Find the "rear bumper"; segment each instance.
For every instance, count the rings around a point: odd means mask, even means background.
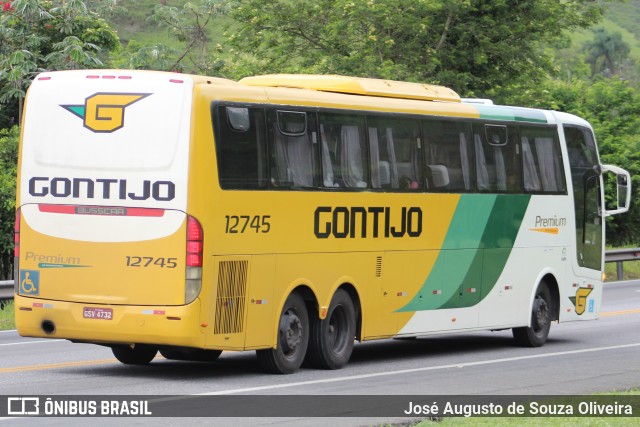
[[[123,344],[140,343],[157,345],[180,346],[202,348],[204,344],[204,336],[200,320],[200,300],[196,299],[193,303],[183,306],[126,306],[99,304],[74,303],[31,298],[15,295],[15,314],[17,330],[21,336],[63,339],[104,344]],[[84,318],[84,307],[95,308],[112,309],[111,319]],[[43,327],[43,323],[48,323],[49,333]]]

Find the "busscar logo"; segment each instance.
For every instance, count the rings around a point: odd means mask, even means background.
[[[60,106],[83,120],[84,127],[96,133],[110,133],[122,128],[124,125],[125,109],[136,102],[150,95],[150,93],[96,93],[85,99],[84,105],[60,105]]]

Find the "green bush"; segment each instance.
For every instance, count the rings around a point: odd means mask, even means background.
[[[14,243],[13,230],[15,218],[16,178],[17,168],[18,146],[20,131],[18,125],[8,129],[0,129],[0,280],[8,280],[12,278],[13,251]]]

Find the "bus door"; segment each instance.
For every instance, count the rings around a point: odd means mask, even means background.
[[[630,195],[630,177],[628,172],[618,167],[601,165],[598,159],[594,136],[591,130],[575,126],[563,126],[567,147],[573,185],[576,241],[575,256],[572,263],[577,277],[581,277],[579,283],[575,284],[576,294],[569,297],[575,307],[575,313],[580,316],[585,313],[597,313],[600,307],[593,307],[600,300],[601,286],[595,288],[594,283],[598,283],[602,280],[604,237],[605,239],[604,217],[625,212],[629,209]],[[612,172],[616,174],[618,196],[616,209],[607,212],[604,203],[602,172]]]
[[[578,276],[600,280],[601,276],[603,241],[604,237],[602,207],[602,184],[595,141],[591,132],[584,128],[564,126],[564,130],[569,158],[574,197],[576,244],[576,257],[573,264]]]

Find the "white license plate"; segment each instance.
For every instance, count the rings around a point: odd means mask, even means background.
[[[113,309],[109,308],[87,307],[83,307],[83,317],[86,318],[92,319],[113,320]]]

